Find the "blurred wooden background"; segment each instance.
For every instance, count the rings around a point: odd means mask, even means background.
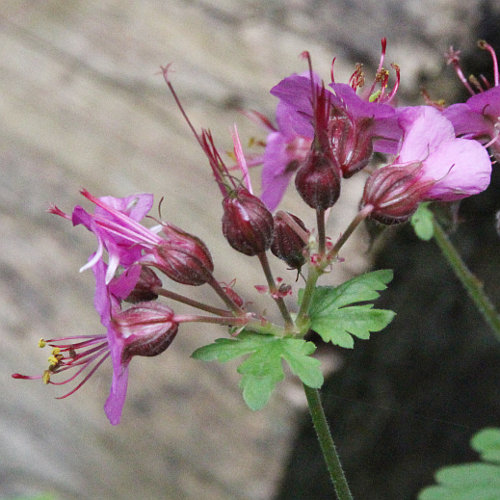
[[[315,68],[327,78],[331,57],[337,56],[337,79],[345,78],[357,60],[377,66],[381,36],[389,38],[388,62],[397,61],[403,72],[402,99],[415,99],[422,78],[430,85],[443,69],[442,53],[449,44],[472,48],[471,30],[481,1],[352,1],[262,0],[72,1],[3,0],[0,6],[0,228],[0,320],[2,397],[0,401],[0,497],[51,491],[59,498],[154,499],[270,499],[280,478],[303,399],[293,381],[284,383],[267,408],[254,414],[241,401],[234,365],[203,364],[189,358],[191,351],[223,333],[207,327],[182,328],[171,349],[154,359],[135,359],[131,365],[129,391],[121,425],[112,428],[101,410],[109,389],[110,367],[101,368],[82,390],[64,401],[56,401],[57,387],[10,379],[11,372],[38,374],[45,366],[47,353],[36,348],[37,339],[102,331],[92,307],[93,279],[90,273],[77,273],[95,247],[93,236],[44,212],[51,201],[67,211],[82,200],[77,191],[83,186],[96,195],[124,196],[134,192],[154,192],[156,199],[165,196],[162,217],[201,237],[213,251],[218,279],[229,282],[237,276],[237,290],[245,294],[263,280],[248,258],[235,256],[219,234],[220,200],[206,162],[182,120],[158,72],[160,65],[174,62],[173,82],[195,125],[210,127],[222,148],[230,148],[229,129],[236,120],[243,138],[262,133],[235,111],[240,108],[258,109],[271,117],[276,103],[267,91],[282,78],[305,67],[297,55],[307,48],[312,54]],[[361,231],[332,279],[338,282],[369,265],[365,240]],[[356,206],[360,182],[352,180],[332,218],[330,233],[337,236]],[[441,93],[449,92],[454,86],[441,79]],[[304,208],[291,199],[287,207],[299,211]],[[254,297],[255,308],[264,307],[262,298]],[[204,288],[192,292],[202,298]]]

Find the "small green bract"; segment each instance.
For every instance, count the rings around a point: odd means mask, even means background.
[[[432,238],[434,233],[433,222],[433,215],[432,211],[428,207],[428,203],[422,203],[418,208],[411,218],[411,223],[414,229],[416,234],[421,240],[428,241]]]

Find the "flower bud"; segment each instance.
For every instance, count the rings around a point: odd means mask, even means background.
[[[312,208],[318,210],[325,210],[333,206],[339,197],[340,193],[340,170],[338,165],[328,150],[317,149],[313,147],[297,173],[295,179],[295,185],[297,190],[304,201]]]
[[[407,221],[416,210],[420,201],[425,200],[425,195],[436,181],[421,180],[421,162],[407,165],[395,166],[391,165],[379,168],[369,177],[365,185],[362,200],[362,206],[372,205],[373,209],[370,214],[370,218],[387,225],[401,223]]]
[[[292,214],[279,211],[274,215],[274,235],[271,248],[272,253],[277,257],[283,260],[293,269],[300,269],[306,260],[303,252],[308,242],[304,240],[304,235],[308,234],[307,230],[302,220]],[[299,234],[296,227],[290,223],[290,218],[303,231],[303,235]]]
[[[162,223],[162,231],[166,239],[159,243],[154,251],[155,259],[152,264],[163,272],[171,279],[179,283],[196,286],[204,284],[212,279],[213,266],[213,262],[209,251],[205,244],[198,238],[181,230],[172,224]]]
[[[175,320],[173,311],[168,307],[162,304],[155,302],[144,302],[134,306],[113,316],[112,321],[113,329],[124,344],[122,356],[122,362],[125,363],[131,359],[134,355],[145,356],[154,356],[160,354],[170,345],[177,333],[178,328],[178,324]]]
[[[158,295],[155,290],[162,287],[162,282],[160,279],[152,269],[148,267],[142,266],[138,280],[134,288],[124,301],[131,303],[135,303],[156,300]]]
[[[222,203],[223,207],[222,230],[225,237],[231,246],[236,250],[246,255],[253,256],[264,252],[269,249],[272,240],[273,232],[273,219],[272,215],[261,200],[249,192],[246,188],[241,187],[236,189],[233,193],[225,197]]]

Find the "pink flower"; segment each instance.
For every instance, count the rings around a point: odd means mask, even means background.
[[[404,138],[397,159],[398,164],[421,162],[420,176],[422,180],[430,180],[434,183],[425,196],[426,200],[454,201],[479,193],[486,189],[490,183],[491,171],[491,163],[487,151],[479,142],[460,138],[456,138],[452,123],[437,110],[427,106],[421,106],[406,109],[399,118],[399,123],[404,131]]]
[[[63,385],[71,382],[82,376],[82,380],[72,390],[57,399],[66,398],[83,386],[107,358],[111,356],[113,373],[110,391],[104,407],[108,420],[114,425],[119,423],[126,397],[128,380],[128,367],[133,355],[151,356],[159,354],[167,348],[177,333],[177,325],[173,311],[167,307],[154,303],[138,304],[125,311],[121,311],[121,301],[128,296],[135,286],[140,272],[140,266],[134,266],[107,285],[105,281],[107,265],[100,259],[93,267],[96,280],[96,288],[94,304],[107,331],[106,335],[99,334],[74,336],[40,341],[40,346],[49,345],[52,349],[52,354],[49,359],[49,368],[40,376],[29,376],[14,374],[13,378],[28,379],[42,379],[46,384]],[[72,369],[73,373],[63,380],[54,382],[51,378]]]
[[[465,79],[459,64],[459,51],[455,51],[451,47],[447,54],[448,63],[453,65],[461,81],[472,95],[466,102],[452,105],[444,110],[444,114],[453,124],[456,135],[465,138],[478,140],[491,149],[496,158],[500,158],[500,81],[497,57],[492,47],[484,41],[479,41],[479,47],[490,52],[493,62],[494,83],[493,87],[486,79],[479,80],[472,77],[470,82]]]
[[[363,207],[371,207],[371,217],[385,224],[403,222],[411,216],[421,201],[452,201],[476,194],[486,189],[489,185],[491,173],[491,162],[487,151],[478,141],[456,138],[452,123],[436,109],[428,106],[405,108],[400,114],[399,123],[405,133],[398,155],[392,164],[376,170],[366,182],[363,197]]]
[[[277,107],[276,116],[278,127],[267,136],[267,143],[263,159],[262,182],[262,192],[261,199],[271,211],[275,209],[281,200],[292,177],[300,165],[305,159],[310,149],[314,133],[311,123],[301,119],[301,115],[292,110],[286,103],[280,101]],[[297,130],[303,132],[298,134]]]
[[[315,74],[292,75],[283,80],[271,90],[271,94],[280,99],[277,110],[278,129],[273,131],[268,135],[266,149],[263,159],[262,184],[263,188],[262,199],[271,210],[275,209],[279,203],[291,178],[306,157],[313,139],[321,131],[315,130],[313,105],[315,101],[314,94],[319,95],[323,93],[325,100],[330,102],[330,113],[323,133],[327,135],[332,158],[342,171],[343,177],[348,178],[367,165],[374,151],[395,154],[402,132],[399,128],[395,109],[388,104],[395,95],[399,82],[399,69],[395,65],[397,79],[394,88],[387,94],[388,73],[382,66],[385,55],[385,38],[382,42],[382,54],[376,78],[366,95],[360,96],[355,91],[364,84],[364,76],[359,65],[349,80],[349,84],[335,83],[332,76],[331,90],[322,89],[319,77]],[[380,84],[380,89],[375,92],[376,84]]]
[[[213,264],[209,251],[201,240],[168,223],[161,223],[152,230],[139,223],[151,208],[153,199],[151,194],[141,194],[122,198],[106,197],[98,198],[83,189],[82,194],[96,205],[95,214],[90,214],[80,206],[75,207],[71,218],[74,225],[82,224],[94,234],[99,242],[97,250],[81,270],[96,266],[104,258],[104,250],[108,251],[109,259],[105,283],[110,283],[119,266],[127,269],[133,264],[138,263],[155,267],[166,274],[171,279],[184,284],[199,285],[212,279]],[[52,207],[51,212],[69,219],[67,215],[56,207]]]

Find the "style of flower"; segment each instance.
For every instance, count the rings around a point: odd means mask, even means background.
[[[367,181],[364,191],[362,205],[372,218],[386,224],[402,222],[410,217],[421,201],[454,201],[479,193],[488,187],[491,174],[491,162],[486,149],[478,141],[456,138],[452,123],[438,110],[428,105],[403,109],[399,117],[399,124],[403,131],[404,135],[398,155],[392,164],[377,169]]]
[[[330,113],[325,132],[329,139],[332,156],[339,166],[345,179],[367,166],[373,151],[392,154],[396,152],[402,132],[398,125],[396,111],[390,104],[399,86],[399,68],[393,65],[396,71],[396,83],[391,91],[387,92],[389,73],[383,67],[385,55],[386,41],[382,39],[382,53],[375,80],[366,94],[360,95],[356,92],[364,85],[364,75],[359,64],[347,84],[335,83],[332,66],[332,81],[329,85],[330,90],[323,89],[318,76],[312,72],[300,75],[294,74],[284,79],[271,90],[271,94],[280,99],[276,113],[278,128],[268,135],[266,149],[263,159],[262,184],[263,190],[261,198],[271,210],[276,209],[292,176],[306,157],[314,137],[318,132],[314,127],[314,94],[318,95],[323,92],[325,97],[330,103]],[[378,84],[381,88],[376,90]]]
[[[106,285],[107,265],[99,259],[92,268],[96,279],[96,287],[94,304],[107,331],[106,335],[101,334],[72,336],[56,339],[40,340],[40,347],[47,345],[52,348],[48,369],[40,376],[29,376],[14,374],[13,378],[28,379],[41,379],[47,384],[64,385],[73,381],[82,376],[82,380],[72,390],[57,399],[66,398],[84,385],[108,357],[112,359],[113,372],[110,393],[104,406],[105,412],[111,424],[117,425],[120,421],[127,391],[129,363],[134,355],[151,356],[159,354],[169,346],[176,334],[178,326],[173,311],[166,306],[149,302],[136,305],[125,311],[121,311],[121,303],[134,289],[140,273],[140,265],[133,266]],[[53,381],[52,377],[66,372],[71,369],[73,373],[63,380]]]
[[[453,123],[456,135],[468,139],[477,139],[490,148],[497,160],[500,158],[500,81],[497,57],[492,47],[484,41],[479,41],[479,47],[489,52],[493,62],[493,75],[494,79],[493,86],[483,77],[479,79],[470,76],[470,83],[464,76],[459,63],[460,51],[456,51],[451,47],[446,55],[448,60],[448,64],[452,64],[457,74],[464,85],[471,94],[470,98],[464,103],[453,104],[444,110],[445,116]]]

